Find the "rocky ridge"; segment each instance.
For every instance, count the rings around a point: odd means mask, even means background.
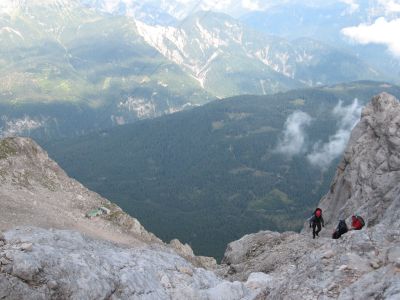
[[[324,211],[326,225],[320,238],[313,240],[307,223],[301,234],[291,232],[279,233],[267,231],[249,235],[229,244],[223,260],[223,267],[219,270],[220,274],[232,280],[243,280],[253,272],[266,272],[269,277],[268,285],[263,293],[272,299],[398,299],[400,295],[400,221],[398,217],[400,209],[399,157],[400,151],[400,103],[391,95],[383,93],[375,97],[363,110],[361,120],[353,131],[342,161],[339,166],[329,192],[321,201],[319,205]],[[340,218],[348,220],[355,212],[365,218],[367,225],[360,231],[350,231],[337,240],[333,240],[330,236]]]
[[[64,171],[34,142],[30,139],[24,138],[7,138],[0,141],[0,196],[2,209],[0,215],[0,230],[6,230],[18,226],[28,225],[49,228],[73,229],[95,237],[108,239],[112,241],[126,243],[161,242],[158,238],[145,230],[137,220],[128,216],[119,207],[95,193],[90,191],[76,181],[68,177]],[[102,206],[108,207],[111,211],[109,215],[91,220],[85,217],[85,213]]]

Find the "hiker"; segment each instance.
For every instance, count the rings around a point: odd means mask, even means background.
[[[352,216],[351,230],[361,230],[365,224],[364,220],[361,216],[355,215]]]
[[[346,220],[339,220],[339,223],[332,235],[333,240],[334,239],[336,239],[340,238],[340,236],[347,232],[348,232],[348,227],[345,221]]]
[[[322,209],[318,208],[316,208],[313,215],[310,219],[310,229],[312,226],[313,230],[313,239],[315,239],[315,236],[318,236],[318,234],[321,230],[321,224],[323,228],[324,226],[324,221],[322,215]],[[317,230],[315,229],[318,228]]]

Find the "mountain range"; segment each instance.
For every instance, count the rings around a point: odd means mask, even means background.
[[[200,88],[195,80],[184,74],[177,65],[168,61],[142,39],[138,33],[135,23],[126,17],[103,15],[84,7],[77,1],[52,1],[21,2],[9,1],[10,6],[1,7],[0,38],[3,46],[1,50],[0,93],[1,117],[3,135],[14,134],[26,134],[38,128],[44,136],[74,135],[91,129],[107,127],[143,118],[156,116],[207,102],[212,97]]]
[[[224,14],[219,14],[208,11],[195,13],[186,18],[177,26],[148,25],[139,21],[137,22],[138,30],[145,40],[167,58],[179,65],[198,81],[203,88],[220,98],[241,94],[269,94],[279,91],[298,87],[319,85],[363,79],[373,79],[382,78],[381,74],[354,56],[312,39],[305,38],[289,41],[279,37],[265,35],[249,28],[242,23]]]
[[[50,139],[56,137],[74,136],[94,130],[132,122],[145,118],[154,117],[201,105],[217,98],[242,94],[267,94],[289,89],[363,79],[383,79],[387,73],[371,66],[351,53],[307,37],[293,41],[266,34],[251,28],[244,23],[225,14],[199,11],[168,21],[167,9],[162,16],[162,6],[140,4],[137,11],[141,14],[130,14],[122,4],[119,12],[105,10],[109,5],[101,2],[70,0],[22,1],[6,0],[0,4],[0,40],[4,46],[1,50],[0,118],[1,136],[27,135],[41,139]],[[159,18],[167,20],[158,22],[151,21]]]
[[[355,43],[341,31],[345,28],[372,23],[379,18],[383,17],[389,20],[398,18],[398,9],[392,2],[362,0],[356,1],[298,1],[294,0],[288,1],[270,1],[266,2],[254,1],[224,1],[216,4],[210,1],[169,1],[149,0],[142,4],[129,0],[112,1],[108,0],[89,1],[91,7],[114,14],[130,15],[150,25],[175,26],[194,13],[202,10],[226,13],[258,31],[292,41],[302,38],[309,38],[333,46],[345,52],[350,53],[367,62],[393,80],[397,82],[400,61],[387,51],[386,45]]]
[[[390,53],[385,45],[373,44],[357,44],[342,32],[343,28],[356,27],[362,24],[370,24],[382,16],[389,19],[395,18],[396,14],[396,10],[390,11],[385,11],[385,5],[390,6],[390,3],[385,4],[385,1],[376,1],[361,0],[357,1],[333,1],[317,5],[303,2],[298,2],[292,1],[288,3],[283,2],[266,10],[249,12],[241,16],[240,20],[247,25],[258,30],[270,35],[276,35],[291,40],[295,40],[301,38],[311,38],[336,47],[357,56],[361,60],[366,61],[374,68],[390,76],[396,82],[399,75],[400,60],[391,53]]]

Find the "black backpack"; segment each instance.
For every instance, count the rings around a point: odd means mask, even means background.
[[[340,238],[340,236],[347,232],[348,232],[348,228],[346,223],[345,220],[339,220],[339,224],[338,224],[336,229],[332,235],[333,240],[334,239],[336,239]]]

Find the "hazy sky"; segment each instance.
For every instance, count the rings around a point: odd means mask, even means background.
[[[243,0],[164,0],[146,0],[141,2],[152,2],[153,3],[161,2],[161,6],[166,6],[185,7],[189,9],[196,7],[204,9],[220,10],[229,13],[234,13],[254,11],[262,11],[267,9],[276,5],[292,5],[297,3],[317,7],[322,7],[337,3],[342,3],[347,5],[347,13],[354,13],[367,6],[373,11],[380,10],[381,13],[388,12],[400,12],[400,0],[328,0],[324,1],[320,0]],[[125,2],[132,2],[132,0],[122,0]],[[116,2],[119,0],[108,0],[112,2]]]

